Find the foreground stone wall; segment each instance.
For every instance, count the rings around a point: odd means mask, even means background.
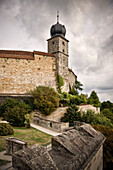
[[[103,144],[100,148],[91,160],[88,164],[84,170],[103,170]]]
[[[48,53],[41,53],[35,52],[33,53],[33,57],[26,56],[24,53],[20,55],[20,52],[17,52],[17,54],[10,54],[10,51],[9,54],[1,54],[0,52],[0,93],[11,93],[22,94],[34,89],[37,86],[41,85],[53,87],[55,89],[57,88],[56,81],[56,61],[54,56],[53,55],[49,56]]]
[[[9,155],[13,155],[15,151],[16,152],[19,151],[19,150],[27,148],[27,142],[16,138],[14,137],[10,137],[6,139],[6,154]]]
[[[46,148],[39,145],[34,145],[14,153],[12,159],[12,164],[14,169],[18,169],[40,170],[44,169],[49,170],[79,170],[102,170],[103,168],[103,144],[105,140],[105,138],[102,134],[91,127],[91,126],[87,124],[79,125],[82,123],[79,123],[77,129],[74,128],[70,130],[52,138],[52,147],[50,146],[47,150]]]

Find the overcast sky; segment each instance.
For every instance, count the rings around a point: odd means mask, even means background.
[[[50,27],[56,23],[56,14],[58,9],[60,13],[60,23],[66,26],[66,37],[69,41],[69,67],[72,68],[75,73],[78,77],[78,80],[82,82],[84,87],[83,93],[91,94],[92,89],[96,91],[101,101],[106,100],[111,100],[113,103],[113,0],[0,0],[0,49],[21,50],[33,51],[34,50],[47,52],[47,44],[46,40],[50,37]]]

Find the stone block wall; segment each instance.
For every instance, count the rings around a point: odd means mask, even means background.
[[[41,85],[53,87],[55,89],[57,88],[56,79],[56,61],[54,56],[52,55],[48,55],[48,53],[44,53],[34,52],[33,55],[35,55],[31,58],[27,56],[27,58],[23,52],[23,55],[18,52],[16,52],[20,54],[18,55],[10,54],[10,51],[9,54],[0,55],[0,93],[15,93],[22,94],[34,89],[37,86]]]

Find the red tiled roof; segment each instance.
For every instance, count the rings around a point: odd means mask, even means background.
[[[78,106],[87,105],[91,105],[89,104],[81,104]]]
[[[7,58],[22,59],[27,59],[34,60],[34,54],[42,55],[56,57],[52,54],[38,51],[31,52],[25,51],[21,51],[7,50],[0,50],[0,58]]]
[[[75,76],[77,79],[77,77],[73,71],[71,70],[73,69],[68,68],[68,71],[72,72]]]
[[[34,59],[34,55],[33,52],[24,51],[20,51],[8,50],[0,50],[0,58],[12,58],[16,59],[14,58],[19,59],[29,59],[33,60]]]
[[[34,51],[34,54],[42,55],[55,57],[54,54],[44,52],[38,51]]]

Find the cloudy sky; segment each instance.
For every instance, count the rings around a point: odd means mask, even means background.
[[[46,40],[50,37],[50,27],[56,23],[56,14],[58,9],[60,12],[60,23],[65,25],[67,31],[66,33],[66,37],[69,41],[69,67],[72,68],[75,73],[78,77],[78,80],[82,82],[84,89],[83,93],[91,94],[92,89],[96,91],[101,101],[106,100],[111,100],[113,103],[113,0],[0,0],[0,49],[21,50],[33,51],[34,50],[47,52],[47,44]]]

